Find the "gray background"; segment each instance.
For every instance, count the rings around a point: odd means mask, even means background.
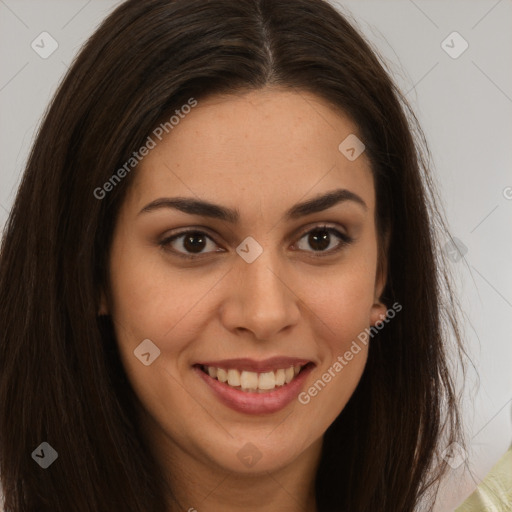
[[[413,106],[426,133],[433,156],[433,163],[452,235],[458,238],[467,249],[463,259],[451,262],[465,314],[464,324],[466,341],[481,378],[478,388],[474,371],[470,372],[464,405],[465,422],[471,449],[467,459],[472,475],[461,466],[452,471],[438,502],[437,512],[451,510],[466,497],[512,442],[512,346],[511,342],[512,276],[510,265],[512,258],[512,27],[512,2],[508,0],[488,1],[359,1],[335,2],[351,18],[384,57],[395,79]],[[0,230],[5,222],[40,120],[60,80],[77,52],[101,21],[119,2],[108,0],[31,0],[0,0],[0,145]],[[48,59],[42,59],[30,46],[43,31],[50,33],[60,46]],[[455,30],[469,43],[468,49],[454,60],[440,45]],[[461,48],[459,41],[453,40],[453,51]]]

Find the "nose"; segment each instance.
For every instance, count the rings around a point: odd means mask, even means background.
[[[262,340],[274,339],[277,334],[297,324],[300,317],[299,298],[294,288],[293,277],[284,270],[285,266],[278,264],[276,255],[272,255],[270,250],[264,249],[263,253],[252,263],[248,263],[241,258],[235,263],[235,267],[230,273],[230,281],[226,288],[227,297],[221,309],[221,319],[226,329],[232,332],[250,332],[255,339]]]

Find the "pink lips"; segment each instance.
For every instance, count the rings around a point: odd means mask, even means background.
[[[197,374],[208,386],[213,393],[221,402],[235,411],[247,414],[268,414],[276,412],[282,409],[292,402],[299,394],[307,377],[315,365],[304,359],[278,357],[259,362],[247,359],[237,359],[218,361],[211,361],[194,365],[193,369]],[[292,381],[272,391],[262,393],[242,391],[234,388],[211,377],[201,369],[201,365],[218,367],[226,369],[235,368],[239,370],[256,371],[261,372],[274,370],[291,366],[306,365]]]

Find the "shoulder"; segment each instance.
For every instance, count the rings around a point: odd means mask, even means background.
[[[512,444],[508,450],[490,471],[472,494],[454,512],[504,512],[512,510]]]

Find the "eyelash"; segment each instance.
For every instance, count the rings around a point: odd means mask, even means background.
[[[319,225],[301,234],[299,238],[299,242],[305,236],[318,231],[325,231],[336,236],[340,241],[339,245],[335,248],[328,251],[305,251],[308,252],[313,252],[312,258],[326,257],[336,253],[353,242],[353,238],[341,232],[336,228],[325,225]],[[190,234],[204,236],[212,241],[216,243],[211,236],[207,233],[198,229],[189,229],[170,236],[159,242],[160,247],[167,252],[171,252],[179,257],[191,260],[196,260],[203,257],[208,254],[223,251],[213,251],[209,253],[189,254],[179,252],[169,248],[169,245],[176,240]]]

